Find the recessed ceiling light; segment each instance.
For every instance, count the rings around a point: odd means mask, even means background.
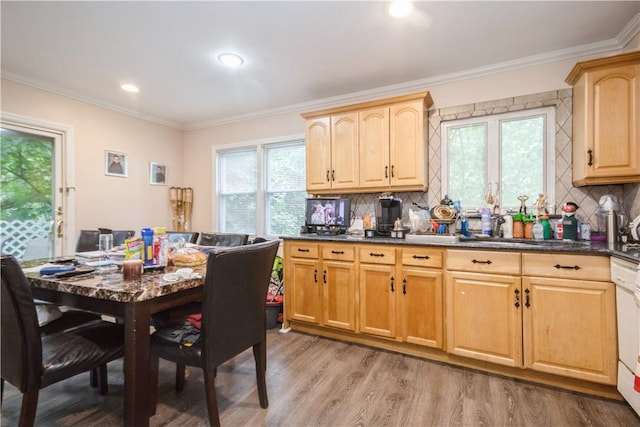
[[[119,87],[125,91],[133,93],[137,93],[139,92],[139,88],[136,86],[132,84],[123,84]]]
[[[237,67],[243,64],[244,63],[244,59],[240,56],[236,54],[232,53],[223,53],[218,56],[218,60],[224,65],[232,68]]]
[[[388,10],[390,15],[394,17],[404,17],[408,16],[411,12],[413,7],[411,1],[407,0],[395,0],[391,2]]]

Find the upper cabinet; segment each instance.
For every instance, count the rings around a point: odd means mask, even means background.
[[[573,87],[573,182],[575,186],[640,182],[640,51],[577,63],[565,81]]]
[[[309,113],[301,115],[306,119],[307,166],[307,191],[312,194],[353,193],[396,190],[401,191],[424,191],[427,187],[427,139],[425,130],[426,110],[433,104],[428,91],[414,94]]]

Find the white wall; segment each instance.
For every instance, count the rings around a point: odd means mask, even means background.
[[[40,120],[73,127],[75,151],[76,231],[82,229],[93,229],[100,227],[139,230],[146,226],[171,225],[171,210],[169,200],[169,185],[182,186],[184,172],[183,135],[181,131],[131,117],[86,103],[2,79],[1,111]],[[105,176],[105,148],[128,154],[128,178]],[[149,184],[149,161],[164,163],[168,166],[168,186],[153,186]]]

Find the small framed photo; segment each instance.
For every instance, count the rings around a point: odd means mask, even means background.
[[[150,162],[150,185],[167,185],[167,166],[163,164],[154,162]]]
[[[109,150],[105,150],[105,175],[111,176],[122,177],[127,177],[127,167],[128,169],[127,155],[124,153]]]

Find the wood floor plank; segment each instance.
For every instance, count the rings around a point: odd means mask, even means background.
[[[611,426],[640,427],[640,420],[627,404],[535,384],[363,346],[292,332],[280,335],[276,329],[268,331],[267,381],[269,406],[266,410],[259,407],[253,356],[249,350],[219,368],[216,384],[222,426],[555,426]],[[123,422],[123,377],[121,360],[109,365],[109,393],[104,397],[88,386],[88,375],[80,375],[64,382],[53,385],[41,391],[36,419],[36,426],[98,426],[103,427],[120,426]],[[157,414],[150,419],[151,426],[208,426],[202,372],[190,368],[184,391],[176,394],[174,387],[175,365],[161,360],[159,376]],[[1,426],[17,425],[21,396],[14,387],[6,384],[1,416]]]

